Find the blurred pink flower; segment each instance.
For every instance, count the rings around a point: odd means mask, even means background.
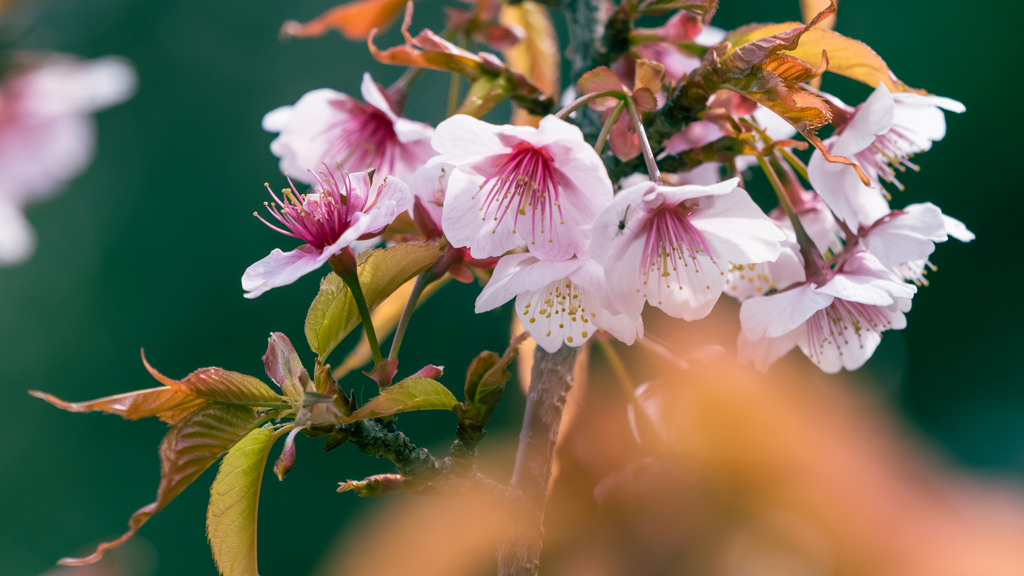
[[[739,356],[742,363],[753,361],[758,369],[764,371],[775,361],[797,346],[826,373],[858,369],[869,359],[880,342],[882,331],[906,328],[905,312],[910,310],[910,300],[916,292],[916,287],[905,282],[866,251],[858,251],[851,256],[835,271],[825,268],[823,280],[799,282],[771,295],[746,299],[741,306],[740,317],[742,329],[739,339]]]
[[[630,346],[639,337],[643,338],[643,324],[640,318],[633,320],[618,312],[610,303],[605,292],[605,270],[590,259],[573,258],[561,261],[540,260],[533,254],[514,254],[503,257],[498,263],[491,279],[476,300],[476,312],[480,313],[497,307],[514,298],[516,310],[525,329],[542,348],[551,353],[557,351],[563,343],[575,347],[581,346],[599,329],[603,329]]]
[[[28,203],[46,199],[82,173],[92,160],[95,151],[96,129],[91,114],[127,100],[135,92],[136,76],[130,64],[118,57],[106,57],[85,62],[62,54],[28,62],[27,66],[17,68],[0,83],[0,224],[0,266],[17,264],[32,256],[36,243],[35,233],[21,211]]]
[[[873,182],[872,187],[864,186],[851,166],[828,162],[818,150],[813,153],[808,169],[809,177],[815,190],[823,197],[837,217],[856,229],[858,224],[867,226],[890,211],[882,182],[890,182],[902,189],[895,172],[918,168],[909,159],[913,155],[930,149],[933,141],[941,140],[945,136],[946,126],[942,109],[960,113],[966,110],[962,103],[946,98],[906,93],[891,94],[883,83],[865,101],[854,110],[831,96],[835,109],[847,117],[838,134],[826,142],[832,154],[841,155],[856,161]]]
[[[315,180],[307,169],[325,164],[353,172],[376,169],[379,175],[407,178],[435,154],[430,145],[433,130],[429,125],[407,119],[396,114],[387,96],[373,80],[369,73],[365,73],[361,85],[363,103],[347,95],[325,88],[306,93],[293,105],[280,107],[266,114],[262,123],[264,130],[280,134],[270,144],[271,152],[279,158],[281,172],[292,173],[299,182],[314,185]]]
[[[673,316],[691,320],[703,318],[710,312],[723,290],[730,263],[743,264],[776,260],[780,253],[780,243],[786,236],[755,204],[734,178],[711,186],[660,186],[650,182],[640,183],[620,192],[609,207],[595,220],[591,250],[595,259],[609,271],[608,289],[615,306],[631,318],[639,318],[645,301]]]
[[[525,242],[530,251],[545,259],[564,260],[574,256],[586,256],[589,239],[589,225],[610,202],[613,194],[611,183],[601,159],[585,140],[579,128],[553,116],[542,118],[539,127],[496,126],[465,115],[456,115],[440,123],[434,136],[433,145],[440,155],[431,162],[449,164],[454,168],[449,178],[442,220],[444,234],[454,246],[468,247],[474,259],[499,256]]]
[[[266,257],[250,266],[241,279],[246,298],[255,298],[270,289],[290,284],[302,276],[320,267],[333,256],[349,248],[351,244],[362,237],[379,233],[412,204],[412,197],[406,184],[397,178],[385,178],[374,190],[371,170],[352,174],[331,171],[328,167],[327,173],[314,174],[318,187],[315,192],[299,196],[289,178],[290,189],[283,190],[284,200],[279,199],[267,185],[268,190],[275,201],[265,206],[285,230],[259,218],[277,232],[302,240],[306,244],[288,253],[276,248]]]

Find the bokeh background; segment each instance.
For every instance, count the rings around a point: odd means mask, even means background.
[[[17,47],[68,52],[91,58],[115,53],[132,60],[140,76],[138,95],[128,103],[99,114],[99,150],[93,167],[53,201],[31,207],[27,214],[39,233],[39,250],[31,262],[0,272],[0,391],[4,404],[4,436],[0,444],[0,566],[5,576],[33,576],[51,569],[55,560],[122,533],[130,513],[152,500],[158,480],[157,445],[166,427],[158,421],[126,422],[112,416],[67,414],[25,394],[26,389],[44,389],[70,401],[154,386],[138,359],[140,347],[159,370],[177,377],[209,364],[260,376],[268,333],[285,331],[303,353],[302,323],[319,278],[314,275],[252,301],[243,299],[239,279],[246,267],[283,241],[250,215],[264,199],[263,181],[283,184],[259,121],[264,113],[321,86],[355,94],[364,69],[385,85],[402,72],[373,62],[364,46],[336,36],[281,43],[276,32],[285,19],[309,20],[331,6],[331,0],[163,0],[28,0],[11,11],[1,33]],[[969,110],[962,116],[948,115],[948,138],[917,159],[923,172],[907,176],[894,204],[931,200],[978,233],[975,243],[940,245],[932,261],[940,268],[915,299],[907,330],[887,333],[880,348],[858,377],[834,385],[862,387],[899,418],[903,432],[929,448],[936,459],[971,472],[1024,486],[1024,393],[1018,257],[1021,207],[1016,97],[1024,86],[1011,64],[1024,58],[1024,38],[1018,31],[1024,6],[1009,0],[965,5],[921,0],[847,0],[841,3],[837,30],[871,44],[906,83],[963,101]],[[346,446],[324,455],[318,442],[299,440],[297,465],[285,482],[265,481],[260,509],[260,570],[265,574],[312,574],[340,532],[355,531],[379,503],[333,492],[338,481],[392,470]],[[479,288],[452,283],[418,311],[402,350],[404,367],[442,363],[455,393],[470,359],[482,349],[502,350],[507,342],[509,311],[474,316],[471,304]],[[133,550],[140,572],[159,575],[216,574],[203,533],[210,471],[144,527]],[[797,1],[723,0],[714,24],[728,29],[750,21],[798,20]],[[448,76],[427,72],[409,99],[407,116],[436,123],[443,116]],[[402,428],[419,443],[444,449],[451,440],[455,422],[449,413],[402,415]],[[519,389],[510,389],[491,427],[495,446],[516,433],[524,402]],[[419,3],[413,27],[442,28],[441,1]],[[869,89],[828,76],[823,87],[856,103]],[[706,326],[679,322],[671,328],[692,341]],[[384,46],[399,42],[396,28],[379,40]],[[736,314],[724,298],[720,314]],[[498,108],[492,118],[507,118],[508,108]]]

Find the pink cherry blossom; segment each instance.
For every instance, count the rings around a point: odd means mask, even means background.
[[[787,237],[755,204],[734,178],[711,186],[660,186],[650,182],[637,184],[620,192],[611,205],[596,219],[591,249],[595,259],[609,271],[608,288],[613,304],[633,319],[641,315],[645,301],[673,316],[691,320],[702,318],[710,312],[723,290],[730,263],[743,264],[773,261],[780,255],[780,242]]]
[[[96,129],[91,114],[127,100],[135,91],[136,75],[130,64],[120,58],[108,57],[83,62],[68,55],[26,58],[23,66],[5,78],[0,85],[0,226],[0,266],[20,263],[32,255],[36,245],[35,232],[22,213],[27,204],[48,198],[82,173],[92,160],[95,151]]]
[[[927,260],[935,249],[935,243],[944,242],[951,236],[963,242],[971,242],[975,237],[962,222],[944,214],[938,207],[931,203],[911,204],[901,210],[892,211],[858,234],[859,245],[872,253],[882,265],[893,270],[898,275],[919,285],[928,285],[925,275],[927,270],[936,268]]]
[[[808,168],[809,178],[815,190],[822,196],[839,219],[854,227],[858,224],[867,225],[890,212],[883,182],[891,183],[902,189],[896,173],[919,168],[909,160],[914,154],[930,150],[933,141],[942,140],[946,127],[943,109],[959,113],[966,109],[960,102],[946,98],[906,93],[891,94],[884,84],[880,84],[866,101],[854,110],[831,96],[836,108],[849,116],[838,135],[826,141],[831,153],[855,160],[873,183],[871,187],[863,185],[852,167],[828,162],[818,150],[814,152]]]
[[[270,213],[285,229],[276,226],[261,218],[263,222],[278,232],[302,240],[305,244],[288,253],[276,248],[266,257],[250,266],[241,279],[246,298],[255,298],[270,289],[290,284],[302,276],[320,267],[333,256],[349,248],[351,244],[362,237],[379,233],[412,204],[412,196],[406,184],[397,178],[386,178],[374,188],[372,170],[352,174],[328,170],[314,175],[318,185],[315,192],[298,196],[294,186],[283,191],[283,201],[266,185],[274,201],[265,205]]]
[[[498,257],[524,242],[530,251],[545,259],[563,260],[575,255],[586,256],[590,238],[589,225],[610,202],[613,194],[611,183],[601,159],[585,140],[579,128],[553,116],[542,118],[539,127],[495,126],[465,115],[456,115],[440,123],[432,143],[440,154],[431,163],[445,163],[453,167],[448,183],[442,220],[444,234],[454,246],[468,247],[474,258]]]
[[[369,73],[365,73],[361,85],[363,102],[333,90],[324,88],[305,93],[293,106],[282,106],[266,114],[263,119],[263,130],[280,134],[271,143],[271,152],[279,158],[281,171],[293,174],[296,180],[313,186],[315,179],[306,169],[323,164],[340,167],[351,172],[374,169],[382,176],[393,176],[404,179],[435,154],[429,143],[434,130],[429,125],[407,119],[396,114],[387,96],[373,80]]]
[[[498,263],[491,279],[476,300],[476,313],[496,308],[515,297],[516,311],[524,327],[542,348],[552,353],[559,349],[563,343],[575,347],[582,346],[598,329],[603,329],[627,344],[633,344],[636,339],[643,337],[643,324],[640,318],[633,320],[620,313],[610,304],[605,293],[605,270],[590,259],[573,258],[561,261],[542,260],[532,254],[505,255]]]
[[[851,256],[835,271],[827,270],[825,279],[819,283],[803,280],[770,295],[750,298],[743,302],[740,313],[742,329],[739,339],[740,362],[752,362],[762,371],[797,346],[826,373],[835,373],[844,368],[855,371],[869,359],[880,342],[882,332],[892,329],[902,329],[907,325],[904,313],[910,310],[910,300],[916,292],[916,287],[903,281],[867,251],[858,251]]]
[[[409,214],[423,233],[429,238],[441,236],[443,206],[449,178],[452,168],[443,164],[432,164],[417,169],[409,179],[408,184],[414,199],[414,205],[409,209]]]

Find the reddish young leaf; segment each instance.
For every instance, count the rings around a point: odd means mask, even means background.
[[[611,69],[605,66],[600,66],[583,74],[577,83],[577,90],[580,95],[585,95],[603,92],[615,91],[624,92],[624,88],[617,76]]]
[[[392,383],[394,377],[397,372],[398,360],[385,358],[370,370],[363,373],[375,381],[380,389],[388,388]]]
[[[212,401],[250,406],[273,406],[285,404],[284,399],[275,393],[259,379],[249,376],[215,367],[200,368],[179,381],[166,377],[154,369],[147,361],[143,353],[142,359],[146,368],[154,378],[169,387],[184,393]]]
[[[206,403],[206,400],[166,387],[148,389],[130,392],[89,401],[70,403],[44,392],[30,390],[29,394],[69,412],[84,413],[97,411],[117,415],[129,420],[135,420],[155,416],[170,424],[174,424],[191,411]]]
[[[272,334],[268,342],[268,349],[263,359],[267,375],[277,384],[287,397],[294,399],[301,399],[304,393],[311,389],[309,376],[289,339],[283,333],[277,332]]]
[[[416,483],[398,474],[381,474],[372,476],[360,481],[348,481],[340,483],[337,492],[341,493],[352,490],[362,497],[374,497],[399,492],[413,490]]]
[[[407,0],[357,0],[333,8],[311,21],[303,24],[293,20],[285,22],[281,29],[281,37],[300,37],[304,38],[321,36],[332,30],[336,30],[350,40],[364,40],[375,30],[388,28],[401,11]]]
[[[106,551],[120,546],[136,533],[148,519],[165,507],[204,471],[261,422],[262,418],[249,408],[216,403],[209,403],[194,410],[172,427],[161,443],[159,450],[161,462],[161,480],[158,488],[156,501],[136,511],[129,520],[129,530],[118,539],[100,544],[94,553],[84,558],[65,558],[59,561],[60,565],[77,566],[91,564],[101,559]]]

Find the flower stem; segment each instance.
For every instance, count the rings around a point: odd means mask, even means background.
[[[799,218],[793,209],[785,190],[777,174],[764,157],[759,154],[757,160],[776,193],[780,205],[786,213],[794,229],[803,259],[807,279],[813,281],[821,279],[821,268],[823,264],[823,260],[815,245],[804,228]]]
[[[626,101],[631,119],[634,125],[651,180],[660,185],[664,185],[664,180],[657,166],[655,158],[649,142],[641,119],[633,98],[627,96]]]
[[[435,278],[434,274],[429,269],[418,275],[405,307],[397,325],[396,331],[392,343],[389,355],[389,359],[396,359],[407,328],[413,314],[417,306],[418,301],[424,290]]]
[[[634,409],[634,420],[637,424],[638,429],[644,429],[644,435],[655,440],[659,439],[657,432],[636,395],[636,388],[621,358],[615,349],[612,343],[606,340],[599,340],[598,342],[605,356],[615,373],[628,401]]]
[[[328,262],[332,269],[343,281],[350,291],[357,306],[372,354],[375,366],[383,361],[373,325],[371,316],[364,297],[359,281],[357,261],[351,249],[347,248],[330,258]]]
[[[601,131],[595,144],[595,150],[599,156],[605,143],[605,142],[609,136],[611,130],[618,120],[626,106],[626,102],[620,102],[612,111],[608,119],[603,126]]]
[[[611,91],[599,92],[584,95],[578,98],[553,115],[563,120],[575,111],[584,105],[592,101],[600,98],[611,97],[622,98],[624,92],[616,90]]]
[[[784,148],[779,150],[784,158],[800,175],[806,182],[809,182],[808,171],[807,165],[789,150]]]

